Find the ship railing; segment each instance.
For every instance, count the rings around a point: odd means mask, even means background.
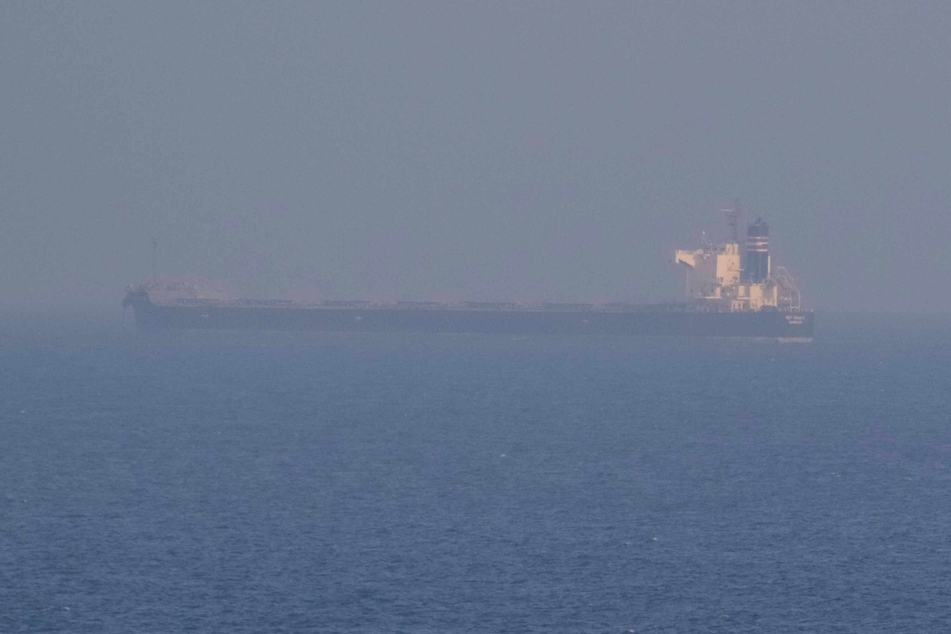
[[[596,305],[584,303],[542,303],[540,307],[542,310],[563,311],[569,311],[574,312],[596,310]]]
[[[422,301],[396,301],[396,306],[403,308],[434,309],[444,308],[448,305],[442,302]]]
[[[220,306],[232,303],[222,299],[186,297],[173,297],[165,298],[160,296],[150,295],[150,300],[154,303],[160,305],[204,306]]]
[[[321,306],[336,308],[363,308],[375,306],[374,302],[366,300],[327,300],[320,303]]]
[[[156,305],[170,305],[196,307],[242,308],[292,308],[380,310],[393,309],[403,310],[500,311],[591,313],[700,312],[720,312],[724,309],[716,302],[666,302],[646,304],[615,302],[598,304],[557,302],[533,303],[503,302],[452,302],[420,301],[378,302],[366,300],[329,300],[313,303],[277,299],[273,300],[233,299],[184,297],[164,298],[151,298]]]
[[[519,304],[512,302],[490,302],[470,301],[466,301],[461,303],[461,308],[466,309],[495,310],[509,310],[518,308]]]

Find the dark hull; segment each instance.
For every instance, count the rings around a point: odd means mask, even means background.
[[[220,304],[201,306],[151,303],[147,295],[129,295],[125,303],[133,307],[137,325],[144,329],[281,330],[290,331],[443,333],[530,334],[575,334],[639,336],[710,337],[730,337],[811,340],[814,332],[814,317],[812,313],[754,312],[723,313],[705,312],[661,306],[622,311],[579,310],[567,311],[519,309],[505,310],[481,310],[446,308],[417,309],[392,307],[355,308],[306,307],[302,306],[269,307]]]

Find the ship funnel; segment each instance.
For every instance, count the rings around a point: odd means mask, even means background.
[[[769,236],[769,226],[759,218],[753,223],[748,225],[747,230],[746,259],[744,270],[744,281],[755,284],[765,282],[770,276]]]

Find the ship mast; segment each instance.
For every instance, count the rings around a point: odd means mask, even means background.
[[[734,200],[734,205],[732,209],[727,208],[721,210],[726,214],[731,231],[732,243],[739,244],[739,237],[738,220],[740,213],[739,199],[738,198]]]
[[[151,257],[151,282],[155,283],[157,279],[157,249],[158,243],[157,238],[153,237],[151,239]]]

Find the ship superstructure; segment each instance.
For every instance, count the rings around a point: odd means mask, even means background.
[[[731,216],[731,224],[734,228],[732,241],[714,244],[703,239],[700,249],[675,251],[674,262],[686,267],[686,290],[688,301],[709,306],[719,312],[753,312],[765,310],[792,312],[801,312],[801,296],[797,285],[789,272],[783,267],[772,268],[769,250],[769,226],[760,219],[748,225],[745,257],[741,257],[740,246],[737,236],[735,216]]]
[[[703,240],[699,249],[676,251],[674,261],[687,269],[686,300],[656,304],[608,303],[426,302],[403,301],[386,303],[357,300],[335,300],[312,303],[282,300],[227,299],[190,284],[152,282],[128,288],[123,304],[133,308],[137,325],[145,329],[308,330],[347,332],[392,332],[631,335],[761,338],[811,342],[814,329],[814,315],[801,309],[798,289],[786,269],[770,265],[768,226],[759,219],[747,227],[746,255],[741,257],[735,213],[731,215],[732,241],[716,244]]]

